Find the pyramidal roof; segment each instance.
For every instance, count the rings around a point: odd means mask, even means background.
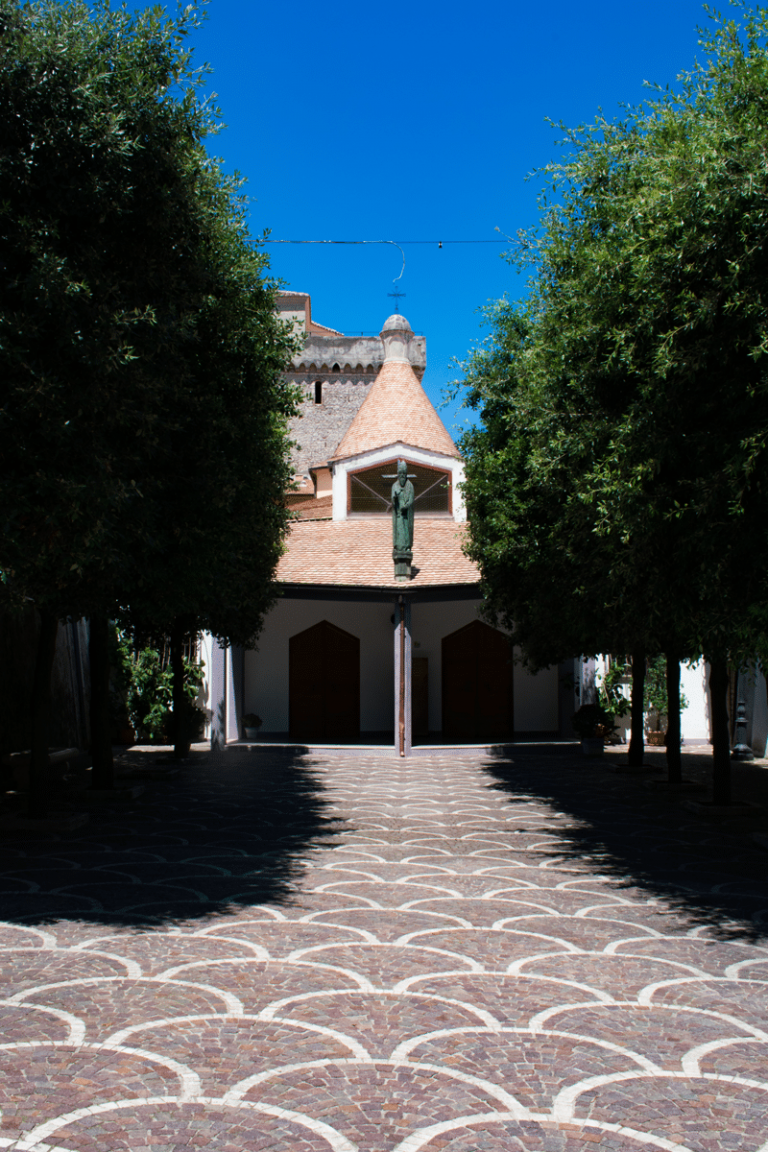
[[[459,453],[452,439],[418,379],[407,356],[407,348],[413,333],[407,320],[401,314],[393,314],[385,323],[381,336],[385,349],[385,359],[371,389],[346,432],[331,459],[341,459],[398,442],[456,457]]]

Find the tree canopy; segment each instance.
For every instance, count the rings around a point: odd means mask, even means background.
[[[256,537],[265,562],[253,583],[275,567],[285,520],[280,498],[287,482],[287,420],[295,399],[280,377],[292,345],[274,315],[274,286],[266,279],[267,259],[249,243],[239,178],[226,178],[203,144],[217,127],[217,113],[199,92],[205,70],[195,70],[185,39],[198,20],[193,6],[171,19],[155,9],[133,13],[98,4],[0,1],[0,248],[5,273],[0,291],[0,321],[3,544],[3,593],[8,600],[30,597],[56,613],[89,612],[100,599],[162,597],[153,569],[179,556],[178,571],[166,571],[167,600],[183,611],[201,585],[210,593],[228,566],[241,563],[231,533],[240,532],[239,546]]]
[[[256,633],[273,594],[273,577],[286,525],[283,494],[290,480],[287,422],[296,400],[283,375],[293,341],[274,314],[275,292],[264,254],[249,240],[241,178],[225,176],[205,144],[218,127],[219,112],[202,91],[207,69],[195,68],[186,38],[199,22],[194,5],[169,18],[159,7],[136,12],[97,3],[0,0],[0,374],[2,544],[0,548],[0,599],[10,606],[32,601],[47,618],[125,613],[162,629],[179,617],[207,626],[224,639],[245,643]]]
[[[483,423],[465,437],[472,556],[480,564],[492,609],[510,624],[529,661],[538,667],[573,651],[626,650],[637,641],[651,651],[703,652],[715,660],[746,652],[754,642],[766,597],[761,557],[766,541],[765,505],[768,420],[765,278],[768,231],[768,50],[768,10],[736,3],[743,20],[719,21],[700,34],[705,60],[681,78],[678,91],[656,91],[644,105],[565,133],[566,158],[546,168],[541,224],[510,257],[530,273],[528,294],[517,306],[502,301],[489,312],[493,335],[464,365],[469,404],[479,410]]]

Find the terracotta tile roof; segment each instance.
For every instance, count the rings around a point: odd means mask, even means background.
[[[454,457],[459,454],[453,441],[409,363],[393,360],[384,362],[370,391],[360,407],[332,458],[339,459],[401,441],[412,446],[440,452]]]
[[[321,335],[326,334],[338,336],[344,336],[343,332],[321,324],[311,319],[308,323],[307,329],[308,333]]]
[[[315,498],[314,496],[308,497],[288,498],[286,502],[288,508],[302,520],[326,520],[332,518],[332,495]]]
[[[479,573],[475,565],[462,553],[461,542],[467,526],[448,519],[415,518],[413,567],[419,571],[406,585],[395,582],[392,555],[391,523],[388,517],[334,521],[298,521],[291,526],[287,543],[289,548],[278,565],[277,578],[280,583],[316,585],[386,587],[398,588],[472,584],[479,581]]]

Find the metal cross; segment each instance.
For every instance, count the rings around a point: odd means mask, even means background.
[[[395,298],[395,313],[399,313],[399,298],[405,298],[406,294],[396,290],[393,292],[388,294],[389,297]]]

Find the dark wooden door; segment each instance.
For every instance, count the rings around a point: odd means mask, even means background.
[[[511,737],[513,732],[512,654],[506,635],[479,621],[474,621],[442,639],[442,703],[444,736],[459,743],[475,741],[500,741]]]
[[[289,717],[290,739],[305,743],[337,743],[358,741],[360,732],[360,642],[358,638],[327,621],[323,621],[289,639]]]
[[[428,679],[428,657],[413,657],[412,664],[412,724],[413,736],[421,738],[428,736],[429,726]]]

